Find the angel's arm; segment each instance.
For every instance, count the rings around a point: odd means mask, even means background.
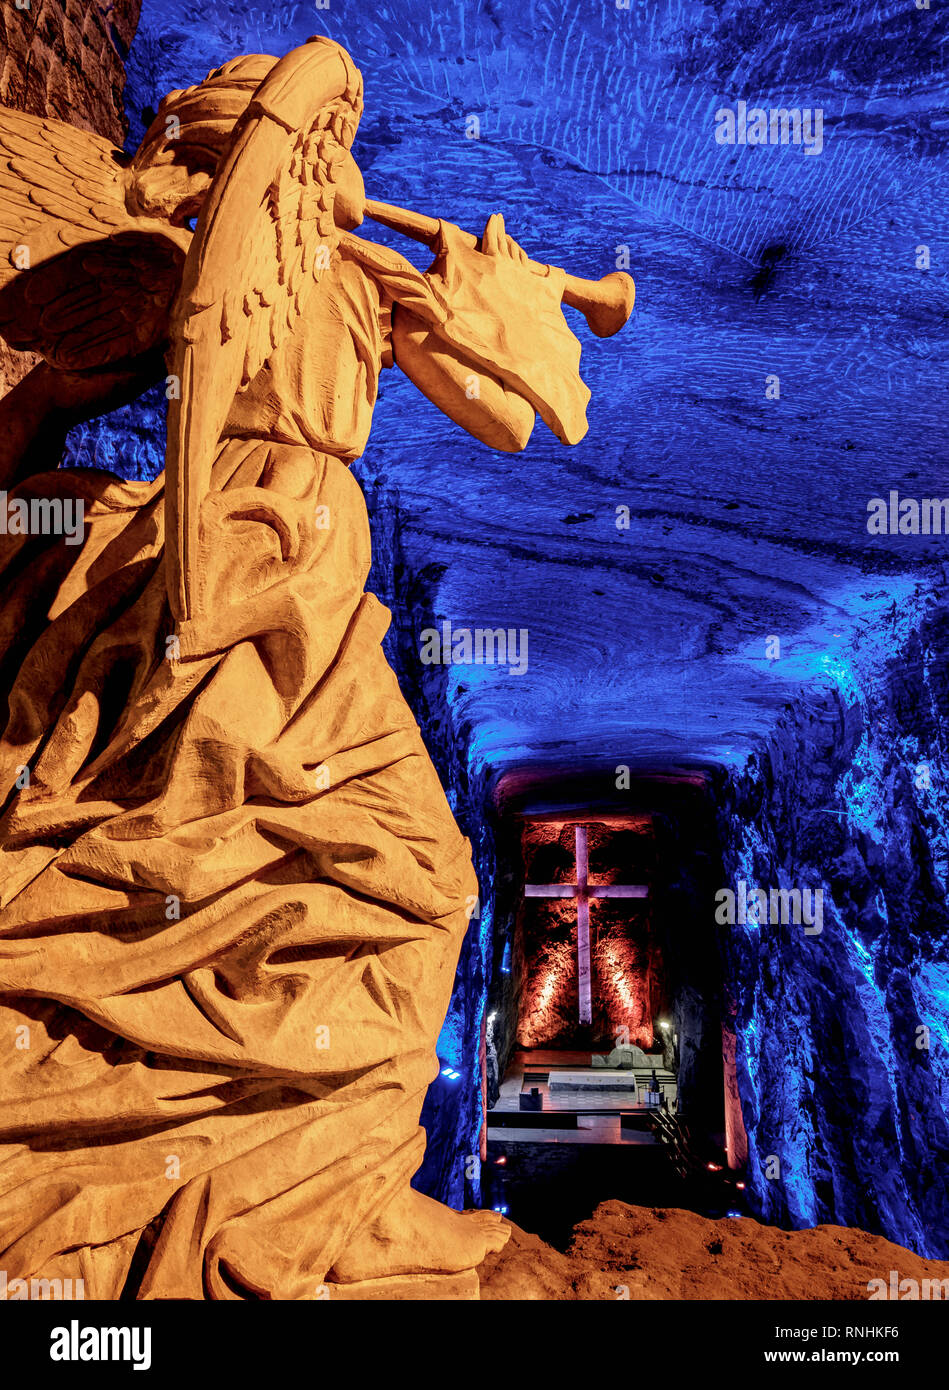
[[[490,447],[507,452],[517,452],[525,448],[535,423],[535,411],[530,403],[491,374],[467,360],[417,316],[401,304],[393,306],[392,343],[394,360],[421,392],[448,416],[469,433]]]
[[[580,346],[567,327],[561,311],[562,290],[554,276],[537,276],[521,246],[506,233],[501,214],[490,217],[477,247],[453,224],[440,221],[435,261],[423,278],[442,312],[429,316],[424,305],[409,305],[397,285],[393,290],[393,357],[424,394],[467,431],[492,447],[513,453],[526,447],[537,412],[564,443],[576,443],[586,431],[585,407],[590,394],[578,374]]]

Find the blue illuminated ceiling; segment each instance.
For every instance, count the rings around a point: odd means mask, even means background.
[[[802,681],[820,682],[866,616],[885,612],[943,552],[944,539],[867,535],[867,500],[878,495],[928,496],[941,490],[946,380],[939,361],[946,317],[945,73],[938,56],[937,14],[902,3],[852,9],[829,3],[658,3],[622,10],[609,3],[416,3],[304,5],[216,4],[203,14],[181,0],[145,0],[126,101],[137,137],[142,108],[242,50],[282,53],[317,30],[346,43],[365,74],[366,112],[356,148],[370,195],[442,215],[476,231],[496,209],[532,255],[596,278],[614,268],[618,247],[627,247],[639,294],[633,321],[618,339],[600,342],[572,315],[592,396],[589,434],[576,448],[561,447],[539,422],[523,455],[495,454],[463,436],[397,373],[387,374],[369,452],[357,469],[380,505],[398,506],[402,575],[417,575],[414,621],[528,630],[529,671],[450,667],[445,695],[475,771],[571,766],[611,777],[613,766],[738,765]],[[715,111],[738,104],[823,110],[823,149],[717,145]],[[765,659],[765,639],[780,636],[780,660]],[[931,269],[916,268],[918,245],[931,247]],[[779,377],[780,400],[766,399],[766,377]],[[480,139],[465,138],[470,115],[480,118]],[[630,529],[617,529],[617,507],[629,507]],[[369,223],[365,233],[402,245]]]

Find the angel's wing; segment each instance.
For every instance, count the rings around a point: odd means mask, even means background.
[[[51,119],[43,119],[0,107],[0,335],[15,349],[37,351],[58,369],[75,370],[99,367],[136,356],[163,341],[167,337],[169,313],[192,234],[160,220],[135,215],[127,210],[128,159],[105,139]]]
[[[284,57],[261,84],[236,127],[233,141],[201,212],[172,319],[174,371],[180,382],[180,400],[170,403],[166,460],[166,555],[170,604],[179,623],[195,618],[199,604],[198,577],[194,572],[200,503],[209,490],[215,452],[235,393],[248,385],[303,312],[309,296],[338,241],[328,163],[330,143],[348,145],[361,111],[362,79],[345,50],[327,38],[316,38]]]

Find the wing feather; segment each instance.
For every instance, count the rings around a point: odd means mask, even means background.
[[[129,213],[126,204],[128,159],[104,138],[76,130],[63,123],[0,107],[0,202],[5,210],[0,238],[0,286],[19,273],[10,259],[17,246],[52,218],[64,226],[87,235],[82,239],[105,238],[119,231],[141,231],[144,220]],[[150,218],[150,230],[173,231]]]
[[[339,238],[332,220],[333,196],[314,175],[331,102],[346,97],[357,110],[362,80],[345,50],[328,39],[317,39],[286,55],[266,77],[237,125],[228,156],[217,173],[200,217],[173,316],[174,370],[181,383],[181,400],[171,402],[168,427],[166,507],[171,511],[166,526],[169,597],[180,624],[195,618],[201,610],[200,576],[196,571],[199,506],[209,489],[214,456],[234,395],[251,382],[306,309],[324,263],[315,254],[314,239],[333,253]]]
[[[127,208],[128,159],[106,140],[57,121],[0,108],[0,335],[17,349],[38,351],[55,366],[69,370],[101,366],[134,355],[166,339],[168,316],[191,235],[156,219],[132,215]]]

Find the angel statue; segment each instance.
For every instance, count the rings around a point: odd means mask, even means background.
[[[362,111],[362,77],[342,47],[318,37],[284,57],[242,56],[165,100],[134,157],[58,122],[0,109],[0,335],[43,359],[0,403],[0,802],[0,1260],[10,1297],[36,1279],[81,1280],[86,1299],[478,1298],[477,1266],[511,1229],[493,1211],[456,1212],[411,1188],[426,1142],[418,1122],[476,886],[470,855],[381,645],[390,614],[364,588],[371,560],[366,503],[347,466],[366,449],[380,369],[397,365],[443,412],[492,449],[523,449],[537,414],[568,444],[583,436],[588,395],[561,301],[579,305],[603,335],[629,316],[632,281],[615,275],[593,285],[531,262],[494,215],[479,241],[449,223],[369,202],[350,148]],[[59,467],[66,431],[161,382],[169,400],[165,471],[151,482],[126,481],[101,469]],[[425,275],[391,250],[354,234],[367,211],[430,243],[436,259]]]

